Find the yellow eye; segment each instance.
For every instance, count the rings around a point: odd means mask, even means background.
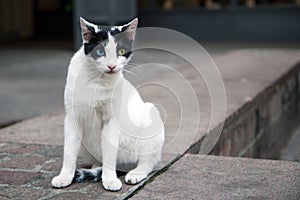
[[[118,55],[121,56],[125,54],[126,53],[125,49],[121,48],[123,49],[119,49],[117,52]]]

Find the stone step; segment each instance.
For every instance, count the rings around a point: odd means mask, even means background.
[[[205,156],[199,155],[187,154],[171,166],[164,173],[159,175],[131,198],[132,200],[145,199],[199,199],[206,200],[214,199],[223,200],[250,199],[295,200],[300,198],[300,162],[279,161],[258,159],[215,156]]]

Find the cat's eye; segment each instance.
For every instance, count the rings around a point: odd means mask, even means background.
[[[126,53],[125,49],[122,48],[118,50],[117,53],[120,57],[121,56],[125,54]]]
[[[100,49],[96,49],[98,50],[96,52],[99,57],[104,56],[104,51]]]

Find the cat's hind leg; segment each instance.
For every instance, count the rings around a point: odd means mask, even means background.
[[[139,159],[138,164],[136,168],[128,172],[125,177],[125,183],[130,184],[136,184],[140,182],[147,177],[149,173],[153,171],[154,167],[158,164],[159,161],[160,160],[155,158],[158,156],[160,157],[160,155],[143,155],[143,158]],[[159,154],[161,153],[157,153],[155,154]]]
[[[138,160],[138,164],[136,168],[128,172],[125,178],[125,183],[130,184],[137,184],[148,176],[153,170],[161,160],[161,150],[163,145],[164,139],[164,126],[159,115],[158,109],[151,103],[144,103],[144,113],[140,119],[140,128],[144,128],[149,126],[150,128],[146,130],[145,135],[149,136],[153,136],[139,145],[141,147],[138,151],[140,154]],[[156,130],[159,130],[158,134],[156,134]],[[141,139],[138,143],[142,141]]]

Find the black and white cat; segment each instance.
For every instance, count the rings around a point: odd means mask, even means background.
[[[91,23],[81,18],[80,23],[82,31],[83,46],[75,54],[70,62],[64,96],[66,115],[64,125],[64,133],[65,137],[63,166],[59,175],[53,178],[52,187],[61,188],[70,185],[74,178],[76,182],[87,179],[101,179],[105,189],[113,191],[121,190],[122,182],[117,178],[116,171],[117,166],[121,164],[136,164],[135,168],[128,172],[125,177],[125,182],[129,184],[135,184],[146,178],[149,174],[160,161],[162,148],[164,141],[164,125],[157,109],[152,103],[144,102],[137,91],[123,76],[122,72],[132,56],[132,47],[138,22],[137,18],[122,26],[99,26]],[[88,163],[98,167],[87,170],[76,170],[76,162],[78,155],[82,156]]]

